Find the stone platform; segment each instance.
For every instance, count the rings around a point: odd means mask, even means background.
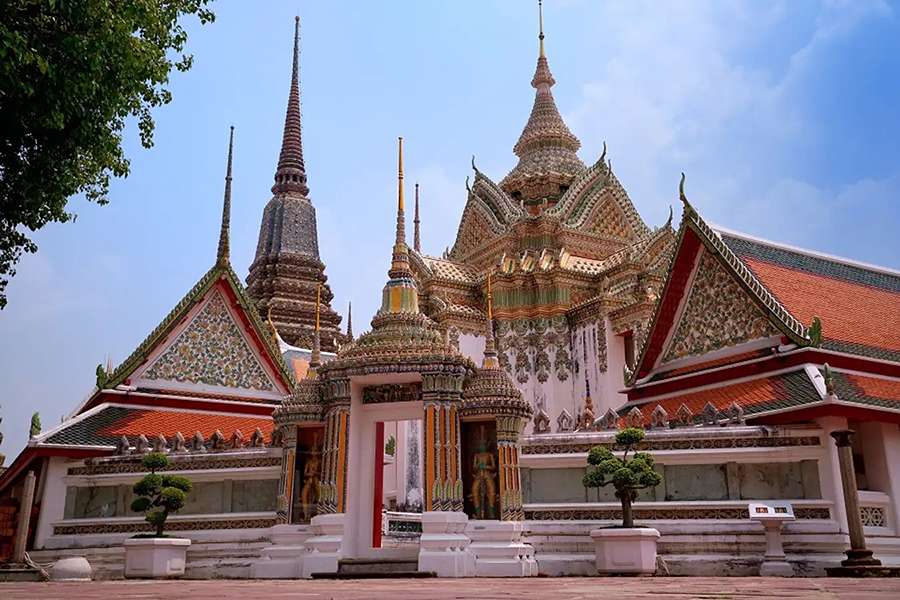
[[[618,600],[648,597],[655,594],[670,600],[684,600],[698,598],[727,598],[731,600],[756,600],[773,597],[807,600],[826,598],[844,600],[886,600],[900,597],[900,580],[884,579],[792,578],[691,578],[669,577],[632,579],[575,577],[571,578],[467,579],[382,579],[335,581],[221,581],[116,581],[85,583],[0,583],[0,596],[5,600],[82,600],[104,598],[131,600],[154,598],[189,598],[193,600],[220,600],[231,597],[277,600],[301,597],[305,600],[343,600],[358,599],[387,600],[426,598],[434,600],[468,599],[565,600],[610,597]]]

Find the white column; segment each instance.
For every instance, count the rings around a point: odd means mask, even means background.
[[[823,417],[816,420],[823,430],[820,442],[823,452],[823,458],[818,462],[821,492],[824,499],[832,502],[832,515],[838,526],[840,532],[848,535],[847,521],[837,449],[830,435],[830,432],[847,428],[847,420],[842,417]]]

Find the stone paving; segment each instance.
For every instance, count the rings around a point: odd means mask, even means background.
[[[258,600],[300,599],[305,600],[346,600],[350,599],[383,600],[474,600],[534,600],[538,599],[581,600],[604,598],[623,599],[653,597],[669,600],[695,599],[712,600],[732,600],[772,598],[783,600],[827,599],[854,600],[900,599],[900,579],[726,578],[672,578],[546,578],[524,579],[398,579],[330,581],[235,581],[231,580],[133,581],[117,581],[82,583],[16,583],[0,584],[0,597],[4,600],[78,600],[99,598],[106,600],[139,600],[185,598],[192,600],[222,600],[228,598],[243,598]]]

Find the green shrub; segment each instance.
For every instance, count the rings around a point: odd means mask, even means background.
[[[164,537],[164,527],[168,515],[182,509],[192,485],[185,477],[170,475],[159,475],[155,471],[165,469],[170,462],[164,453],[151,453],[143,456],[142,465],[151,472],[133,485],[133,492],[137,496],[131,505],[132,511],[144,513],[146,521],[155,527],[155,537]]]
[[[616,497],[621,501],[623,517],[623,526],[629,528],[634,526],[632,510],[632,503],[636,500],[638,490],[655,487],[661,482],[661,477],[654,469],[654,462],[651,454],[636,451],[636,447],[643,441],[645,434],[644,430],[637,428],[627,428],[618,432],[615,438],[616,445],[624,451],[621,459],[608,448],[599,445],[590,450],[587,461],[589,466],[583,480],[584,487],[596,488],[613,485]],[[629,452],[633,454],[629,460]]]

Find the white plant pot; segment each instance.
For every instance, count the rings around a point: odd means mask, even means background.
[[[594,543],[597,569],[600,574],[621,574],[652,575],[656,572],[657,542],[660,534],[657,530],[650,528],[608,528],[591,530],[590,535]]]
[[[190,539],[176,538],[133,538],[124,540],[125,554],[125,577],[132,578],[167,578],[183,576],[185,571],[186,557],[186,552],[191,543]]]

